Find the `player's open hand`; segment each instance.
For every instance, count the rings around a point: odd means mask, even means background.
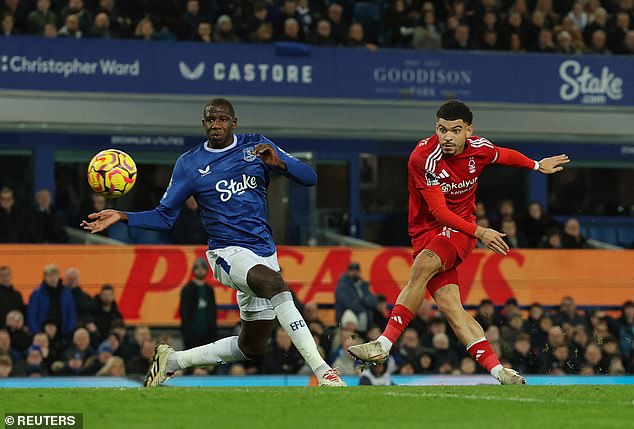
[[[552,174],[556,172],[562,171],[563,169],[562,165],[566,163],[571,162],[567,155],[563,154],[556,156],[545,158],[539,161],[540,167],[539,171],[545,174]]]
[[[498,254],[507,255],[509,251],[509,248],[507,244],[502,238],[507,235],[490,228],[485,228],[478,226],[475,234],[478,239],[489,249]]]
[[[88,217],[92,222],[84,220],[81,222],[80,227],[89,232],[94,234],[105,230],[114,224],[122,220],[126,220],[128,216],[123,213],[116,210],[108,209],[99,212],[90,214]]]
[[[287,168],[286,163],[280,159],[273,147],[269,144],[258,144],[254,146],[253,151],[254,155],[262,159],[264,163],[272,167],[282,170],[286,170]]]

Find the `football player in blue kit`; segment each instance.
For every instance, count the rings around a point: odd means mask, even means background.
[[[316,174],[312,168],[283,151],[272,142],[260,134],[233,134],[238,124],[232,104],[227,99],[217,98],[208,103],[204,109],[202,123],[208,140],[181,155],[176,162],[169,185],[158,206],[152,210],[141,212],[124,212],[110,209],[91,214],[80,225],[91,233],[101,232],[117,222],[126,222],[131,226],[160,230],[170,229],[174,224],[186,199],[193,195],[200,208],[203,224],[209,236],[207,258],[216,278],[223,284],[237,291],[237,301],[240,308],[241,330],[238,336],[227,337],[210,344],[183,351],[176,351],[167,344],[158,344],[152,362],[144,384],[149,387],[159,386],[179,370],[194,366],[223,364],[260,357],[265,352],[276,318],[289,335],[293,343],[315,374],[320,385],[339,386],[345,385],[336,371],[327,364],[320,355],[309,328],[294,303],[291,292],[279,273],[279,267],[267,212],[267,190],[270,172],[276,172],[304,186],[313,186],[317,180]]]

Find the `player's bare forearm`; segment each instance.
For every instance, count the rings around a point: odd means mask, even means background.
[[[545,158],[539,161],[539,171],[544,174],[551,174],[564,170],[562,165],[571,161],[568,156],[564,154]]]
[[[80,225],[83,229],[93,234],[101,232],[120,221],[126,221],[128,218],[127,214],[116,210],[109,209],[87,215],[91,222],[83,220]]]
[[[503,239],[506,234],[501,233],[493,229],[489,228],[484,228],[480,226],[477,226],[474,236],[479,239],[487,248],[496,253],[504,255],[508,254],[509,248],[507,244]]]

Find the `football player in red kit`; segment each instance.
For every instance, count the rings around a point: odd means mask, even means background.
[[[371,363],[384,362],[393,344],[407,326],[422,303],[428,289],[453,330],[473,358],[502,384],[525,384],[525,379],[513,369],[503,368],[484,335],[483,329],[473,317],[464,310],[461,302],[456,268],[474,248],[478,239],[489,249],[496,253],[506,255],[509,249],[503,239],[504,235],[496,230],[479,226],[475,222],[475,194],[479,175],[486,166],[492,163],[539,171],[544,174],[552,174],[563,169],[562,165],[570,161],[565,154],[534,161],[514,150],[498,147],[484,138],[473,135],[473,114],[463,102],[447,101],[437,111],[436,134],[419,142],[411,154],[408,165],[409,215],[408,224],[414,252],[414,260],[406,286],[401,290],[385,331],[377,340],[349,347],[349,353],[363,361]]]

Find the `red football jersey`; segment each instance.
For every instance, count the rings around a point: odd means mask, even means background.
[[[427,187],[438,186],[442,189],[448,209],[466,221],[473,223],[475,219],[475,195],[479,176],[484,167],[494,162],[499,154],[499,148],[494,145],[486,139],[475,136],[467,138],[464,150],[460,154],[451,156],[444,156],[437,135],[422,140],[417,144],[409,159],[408,166],[409,213],[408,221],[409,235],[413,238],[432,230],[444,227],[435,218],[421,193]]]

